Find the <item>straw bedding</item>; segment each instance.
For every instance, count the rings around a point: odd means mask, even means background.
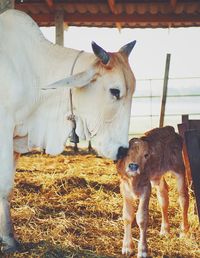
[[[121,257],[121,247],[123,235],[122,206],[122,201],[119,189],[119,183],[115,166],[112,161],[98,157],[94,154],[88,154],[86,150],[81,150],[78,154],[74,155],[72,149],[66,149],[65,153],[56,157],[41,154],[37,154],[21,157],[17,167],[17,170],[11,205],[11,211],[16,233],[18,237],[19,241],[23,243],[22,248],[20,253],[16,253],[5,257],[60,257],[94,257],[102,257]],[[167,237],[160,237],[159,235],[161,216],[156,198],[155,190],[152,192],[152,196],[150,204],[150,218],[148,230],[148,238],[149,252],[152,257],[200,257],[200,234],[198,220],[195,210],[194,198],[190,192],[190,207],[189,212],[190,232],[185,238],[179,238],[179,227],[180,215],[175,186],[175,181],[171,176],[167,176],[167,181],[170,185],[170,205],[169,214],[171,225],[171,234]],[[135,256],[137,251],[137,240],[139,236],[138,228],[135,224],[133,231],[135,246]],[[1,253],[0,257],[4,257]]]

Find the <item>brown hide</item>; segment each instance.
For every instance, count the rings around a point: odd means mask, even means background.
[[[146,163],[145,167],[148,171],[150,177],[156,174],[162,174],[167,171],[174,171],[178,173],[183,173],[185,169],[182,156],[182,140],[181,136],[176,133],[173,127],[168,126],[161,128],[156,128],[152,130],[147,132],[144,137],[141,137],[142,140],[147,142],[149,146],[149,151],[150,156]]]

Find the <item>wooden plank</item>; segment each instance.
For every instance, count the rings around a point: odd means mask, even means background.
[[[167,27],[169,25],[167,24],[179,23],[200,24],[200,14],[185,14],[181,15],[177,14],[165,14],[159,15],[147,14],[143,15],[135,14],[130,15],[128,14],[95,14],[85,13],[81,14],[75,13],[66,13],[68,14],[64,14],[64,22],[70,23],[79,22],[83,23],[86,22],[111,22],[115,24],[117,22],[122,23],[120,22],[131,23],[129,22],[138,23],[161,23],[166,24]],[[54,13],[45,13],[33,14],[29,13],[33,18],[33,19],[39,23],[44,22],[48,22],[53,24],[54,22]],[[21,11],[26,11],[26,8],[22,6],[16,4],[16,9],[23,10]]]
[[[186,177],[188,185],[189,186],[191,187],[192,183],[191,171],[190,166],[187,150],[185,142],[185,133],[188,129],[188,124],[186,123],[181,123],[183,124],[178,124],[178,129],[179,133],[182,137],[183,141],[183,149],[182,153],[185,167],[186,173]]]
[[[170,62],[171,54],[168,53],[166,57],[165,73],[164,78],[163,89],[161,105],[160,118],[159,127],[163,127],[164,123],[165,110],[167,94],[168,79],[169,73]]]
[[[190,162],[191,172],[193,183],[193,187],[196,200],[198,217],[199,217],[199,223],[200,221],[200,130],[190,130],[185,132],[186,145],[189,159]]]
[[[56,33],[55,40],[56,44],[63,46],[64,46],[64,26],[63,15],[63,11],[57,11],[55,17],[55,21]]]

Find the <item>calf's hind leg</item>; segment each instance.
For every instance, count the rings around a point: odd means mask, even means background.
[[[181,230],[182,230],[181,234],[183,234],[187,232],[189,228],[188,217],[189,199],[188,188],[186,183],[185,174],[183,173],[174,173],[176,177],[177,181],[177,187],[179,198],[179,203],[181,208],[182,216],[182,221]]]
[[[168,211],[169,203],[168,190],[168,186],[164,178],[165,177],[161,177],[161,178],[152,181],[153,186],[155,186],[157,190],[157,196],[158,200],[161,210],[162,218],[160,234],[163,235],[165,235],[169,233],[169,226]]]

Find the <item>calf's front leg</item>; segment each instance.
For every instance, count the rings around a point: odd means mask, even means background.
[[[157,192],[157,198],[161,209],[162,219],[161,226],[160,235],[167,235],[169,232],[170,226],[169,228],[168,210],[169,205],[168,186],[164,178],[165,177],[162,177],[158,179],[153,181],[152,182],[153,185],[156,186]]]
[[[142,258],[147,257],[148,250],[147,245],[147,236],[146,238],[148,222],[149,214],[149,203],[151,188],[149,183],[149,185],[147,189],[145,189],[144,193],[140,196],[138,210],[136,214],[136,220],[139,227],[140,233],[140,237],[138,245],[138,253],[137,257],[139,258]]]
[[[133,199],[129,198],[128,198],[125,196],[123,196],[123,212],[124,230],[124,234],[122,250],[122,254],[129,255],[133,253],[134,247],[132,239],[132,232],[131,234],[132,223],[134,219],[134,214]]]

